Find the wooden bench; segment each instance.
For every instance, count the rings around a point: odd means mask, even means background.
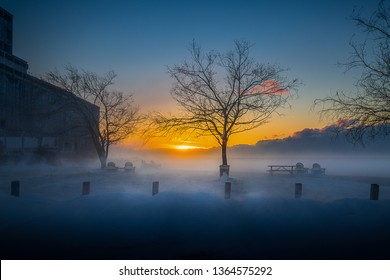
[[[309,168],[305,168],[303,164],[299,162],[295,165],[268,165],[269,169],[266,171],[269,172],[271,176],[272,175],[277,172],[284,173],[290,173],[290,175],[299,174],[306,174],[309,172]],[[310,172],[311,174],[316,175],[325,174],[326,169],[321,167],[318,163],[314,163]]]
[[[268,165],[269,169],[268,171],[270,174],[271,175],[276,172],[286,173],[290,173],[290,175],[293,175],[294,173],[294,165]]]

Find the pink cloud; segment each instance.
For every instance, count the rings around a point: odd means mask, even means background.
[[[289,90],[285,88],[281,87],[281,85],[278,81],[274,80],[267,80],[261,84],[253,87],[253,88],[249,90],[249,94],[289,94]]]

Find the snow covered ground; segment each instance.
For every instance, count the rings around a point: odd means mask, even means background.
[[[189,162],[169,167],[165,164],[161,170],[142,170],[138,166],[134,175],[120,170],[113,172],[104,171],[91,167],[1,167],[0,172],[0,219],[1,237],[0,242],[2,259],[390,259],[390,176],[385,175],[390,166],[388,161],[381,159],[372,162],[351,160],[333,162],[323,159],[320,164],[328,169],[325,176],[302,175],[298,176],[279,175],[269,176],[266,172],[267,164],[296,164],[297,158],[277,158],[272,160],[242,159],[232,160],[231,173],[232,192],[230,199],[224,199],[224,181],[219,180],[215,163],[195,166]],[[379,201],[369,200],[371,183],[380,184]],[[10,196],[10,185],[13,180],[20,180],[20,197]],[[91,194],[82,196],[81,190],[83,181],[90,181]],[[303,183],[302,198],[294,197],[295,183]],[[159,181],[159,194],[152,196],[152,181]],[[364,165],[379,167],[368,170]],[[311,159],[307,159],[306,167],[310,167]]]

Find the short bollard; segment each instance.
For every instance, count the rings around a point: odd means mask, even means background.
[[[82,185],[82,195],[89,195],[90,193],[90,182],[88,181],[84,181]]]
[[[370,193],[370,200],[378,200],[379,198],[379,185],[377,184],[371,184]]]
[[[153,196],[157,194],[158,194],[159,190],[159,183],[158,181],[154,181],[152,187],[152,196]]]
[[[295,198],[300,198],[302,195],[302,183],[296,183],[295,186]]]
[[[19,197],[20,195],[20,181],[12,181],[11,184],[11,196]]]
[[[230,199],[231,195],[231,182],[225,182],[225,187],[224,198],[226,199]]]

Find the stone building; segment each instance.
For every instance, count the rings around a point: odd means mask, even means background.
[[[73,94],[42,80],[27,74],[28,66],[27,62],[13,55],[12,25],[14,16],[0,7],[0,157],[0,161],[26,159],[53,158],[64,157],[71,158],[76,157],[80,158],[96,156],[96,152],[88,129],[84,120],[85,115],[75,108],[75,101],[84,108],[85,112],[96,120],[96,130],[98,126],[99,108],[92,104],[78,98]]]

